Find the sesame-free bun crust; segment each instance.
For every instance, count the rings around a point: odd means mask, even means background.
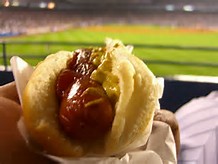
[[[60,129],[57,118],[58,110],[58,103],[57,98],[55,92],[55,84],[57,76],[62,69],[66,67],[66,61],[73,56],[71,52],[63,51],[48,56],[45,60],[38,64],[31,77],[25,89],[23,96],[23,112],[24,122],[31,138],[36,144],[41,146],[41,148],[50,154],[61,156],[80,156],[84,154],[82,147],[77,143],[75,143],[67,139],[64,134]]]
[[[23,96],[23,112],[24,122],[30,137],[32,141],[47,153],[58,156],[64,156],[79,157],[87,155],[96,155],[101,156],[118,154],[127,150],[137,147],[146,142],[150,134],[154,112],[158,106],[157,80],[153,74],[144,63],[133,55],[118,41],[114,42],[108,41],[106,47],[108,52],[110,52],[112,63],[112,74],[118,77],[119,81],[120,95],[118,101],[115,106],[115,117],[110,131],[104,140],[91,143],[81,143],[70,138],[62,131],[57,118],[59,106],[55,92],[56,88],[55,87],[56,79],[61,70],[66,68],[66,61],[73,56],[73,52],[61,51],[55,54],[49,55],[45,60],[38,64],[31,77],[25,89]],[[119,43],[121,45],[119,46],[114,47],[115,43]]]

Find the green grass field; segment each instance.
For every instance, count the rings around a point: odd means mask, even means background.
[[[108,37],[114,38],[122,40],[126,44],[130,44],[134,45],[138,44],[171,46],[169,45],[186,46],[213,47],[218,47],[218,31],[199,30],[186,28],[180,28],[160,27],[136,25],[131,26],[125,25],[107,25],[105,26],[98,26],[82,28],[76,28],[60,32],[15,37],[3,39],[7,41],[25,41],[30,42],[41,41],[45,42],[49,41],[56,42],[78,42],[90,44],[99,43],[103,44],[105,38]],[[149,62],[154,60],[182,62],[207,63],[218,64],[218,51],[186,50],[170,49],[148,48],[134,48],[134,54],[147,62],[149,67],[156,75],[161,76],[180,74],[207,75],[214,76],[218,76],[218,67],[204,66],[174,65],[168,64],[153,64]],[[72,51],[83,46],[77,45],[78,46],[68,45],[39,45],[29,44],[19,45],[7,44],[6,50],[8,55],[16,55],[20,56],[29,55],[44,56],[60,50],[68,50]],[[26,59],[30,64],[35,65],[40,59]],[[2,54],[2,47],[0,47],[0,51]]]

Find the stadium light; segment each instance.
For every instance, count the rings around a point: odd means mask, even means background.
[[[10,5],[10,4],[9,0],[6,0],[4,4],[4,7],[9,7]]]
[[[183,5],[183,10],[189,12],[195,11],[194,10],[194,6],[190,5],[185,5],[184,7]]]
[[[42,8],[46,8],[47,7],[47,3],[44,2],[40,2],[42,3],[39,3],[39,7]]]
[[[175,6],[171,4],[167,4],[165,7],[165,10],[170,11],[174,11],[175,10]]]
[[[12,6],[16,7],[19,6],[19,1],[16,1],[16,0],[12,2]]]
[[[53,2],[49,2],[47,8],[50,9],[54,9],[55,7],[55,3]]]

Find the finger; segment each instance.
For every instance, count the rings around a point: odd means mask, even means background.
[[[19,119],[21,115],[21,109],[20,105],[9,99],[3,98],[5,97],[0,97],[0,163],[50,163],[51,161],[46,158],[31,151],[30,150],[27,146],[19,131],[17,127],[17,122]]]
[[[20,103],[17,91],[15,82],[12,82],[5,85],[1,86],[0,87],[0,97],[4,97],[12,100],[18,103]]]
[[[167,123],[170,127],[173,134],[176,145],[177,156],[179,154],[180,146],[180,134],[179,125],[176,118],[174,114],[168,110],[165,110],[163,109],[155,113],[154,118],[155,121],[159,121]]]
[[[168,110],[165,110],[163,109],[159,111],[155,114],[154,119],[154,120],[159,121],[161,121],[167,123],[169,126],[170,124],[171,129],[174,130],[178,129],[178,123],[174,114]]]
[[[155,112],[154,119],[155,121],[159,121],[167,123],[165,122],[167,121],[165,116],[162,112],[158,111],[159,112]]]

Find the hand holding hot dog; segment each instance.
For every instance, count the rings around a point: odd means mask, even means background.
[[[136,57],[119,40],[107,40],[106,46],[98,47],[82,48],[72,52],[66,51],[62,51],[48,56],[45,60],[38,64],[30,78],[22,97],[23,111],[22,115],[30,144],[34,146],[37,151],[56,156],[63,157],[105,156],[116,155],[138,147],[145,143],[150,134],[153,120],[154,113],[159,107],[158,99],[160,98],[159,87],[157,79],[144,63]]]

